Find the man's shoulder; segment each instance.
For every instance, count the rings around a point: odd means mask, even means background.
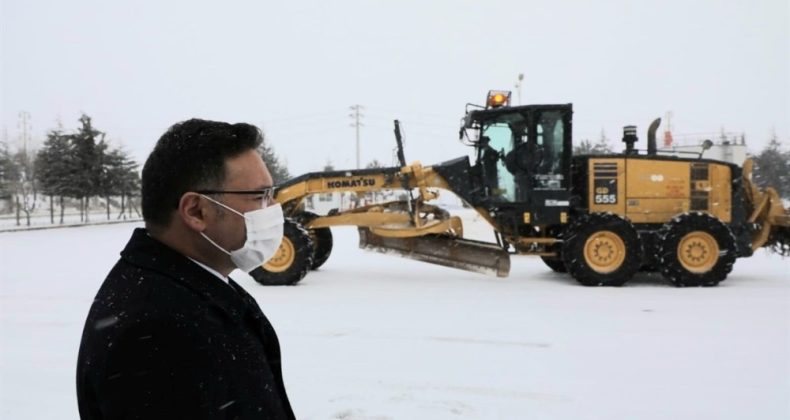
[[[140,322],[175,317],[185,313],[193,312],[201,306],[202,300],[199,295],[167,275],[148,268],[135,266],[121,258],[108,274],[97,293],[90,311],[89,317],[96,320],[107,319],[134,319]]]
[[[137,267],[121,259],[111,270],[98,292],[89,311],[83,332],[83,344],[95,349],[96,343],[107,343],[123,341],[124,337],[155,335],[159,340],[180,339],[204,337],[206,314],[213,314],[209,304],[197,293],[164,274],[142,267]]]
[[[161,294],[182,296],[187,297],[195,294],[185,285],[194,273],[188,270],[190,263],[187,258],[149,236],[145,229],[136,229],[123,251],[119,260],[107,275],[100,289],[97,297],[104,295],[117,295],[122,292],[122,297],[154,299]]]
[[[103,333],[113,334],[133,324],[179,319],[204,320],[207,314],[222,312],[232,315],[238,311],[238,303],[228,297],[232,291],[211,274],[184,256],[164,246],[140,231],[136,231],[130,242],[121,254],[121,258],[110,271],[99,288],[88,316],[88,323],[104,325],[117,322],[117,327]],[[214,316],[207,319],[218,318]]]

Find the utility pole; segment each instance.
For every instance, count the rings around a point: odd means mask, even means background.
[[[26,111],[20,111],[19,114],[18,128],[20,129],[20,134],[22,145],[22,149],[25,155],[27,155],[28,142],[30,138],[31,124],[30,120],[31,118],[30,114]]]
[[[518,76],[515,86],[517,90],[518,104],[519,106],[522,105],[522,86],[524,77],[524,73],[519,73]]]
[[[356,136],[356,168],[360,170],[360,127],[363,125],[360,120],[365,116],[361,114],[361,110],[365,108],[358,104],[348,107],[353,112],[349,116],[354,121],[349,125],[355,128]]]

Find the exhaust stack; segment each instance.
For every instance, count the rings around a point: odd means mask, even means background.
[[[649,126],[647,135],[648,137],[648,142],[647,153],[652,156],[657,154],[656,132],[661,122],[661,118],[656,118]]]

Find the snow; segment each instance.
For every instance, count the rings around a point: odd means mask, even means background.
[[[278,331],[284,355],[284,375],[291,400],[299,419],[700,419],[790,419],[790,261],[761,251],[751,258],[738,260],[729,279],[716,288],[676,289],[655,275],[640,275],[624,288],[588,288],[577,285],[572,279],[549,271],[537,258],[513,257],[510,277],[505,280],[356,249],[358,236],[353,228],[334,229],[336,248],[323,268],[310,274],[296,287],[262,287],[241,272],[233,275],[255,297]],[[96,290],[136,225],[125,224],[0,234],[0,419],[78,419],[75,392],[75,364],[83,322]],[[494,239],[489,229],[465,212],[465,231],[476,239]]]

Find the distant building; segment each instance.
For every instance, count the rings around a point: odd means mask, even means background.
[[[373,204],[407,200],[407,193],[401,190],[382,190],[374,193],[358,194],[348,192],[342,193],[337,192],[320,194],[313,194],[305,199],[305,210],[321,215],[324,215],[335,209],[342,211]],[[463,207],[463,203],[461,199],[450,191],[440,190],[438,198],[428,203],[444,208],[458,208]]]
[[[698,156],[702,152],[702,158],[718,160],[741,165],[748,156],[745,141],[745,136],[742,134],[738,135],[730,133],[722,133],[715,136],[697,135],[682,136],[677,140],[671,140],[671,144],[667,145],[668,142],[658,149],[659,154],[666,155],[674,155],[680,157],[691,157]],[[707,142],[711,147],[704,151],[704,146]]]
[[[335,192],[336,193],[331,193],[315,194],[310,196],[305,200],[306,210],[322,215],[327,213],[333,209],[346,209],[349,201],[345,196],[348,194],[339,193]]]

